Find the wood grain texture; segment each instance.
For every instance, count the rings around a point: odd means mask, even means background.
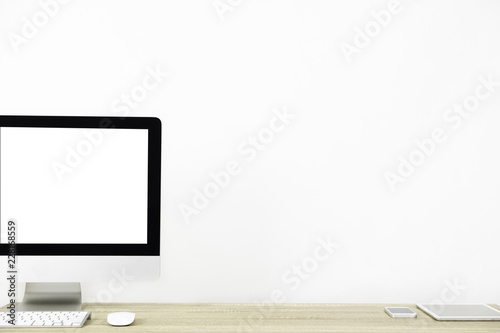
[[[120,303],[101,303],[99,304],[84,304],[83,309],[92,312],[92,319],[88,321],[83,328],[24,329],[20,328],[8,330],[15,332],[160,332],[251,332],[288,333],[305,332],[309,333],[322,332],[382,332],[386,333],[419,332],[458,332],[500,332],[500,322],[445,322],[435,321],[413,305],[389,304],[273,304],[269,305],[247,304],[180,304]],[[136,320],[130,327],[112,327],[107,324],[106,318],[108,313],[117,311],[136,312]],[[418,313],[418,318],[391,318],[384,311],[384,306],[408,306]]]

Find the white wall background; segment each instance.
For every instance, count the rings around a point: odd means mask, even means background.
[[[493,1],[400,1],[398,11],[378,33],[371,11],[387,10],[389,1],[289,1],[223,0],[214,3],[232,8],[219,16],[213,1],[74,1],[45,10],[55,12],[45,25],[42,5],[50,0],[0,1],[0,114],[79,115],[112,115],[157,116],[163,121],[162,278],[154,283],[131,283],[113,296],[112,301],[169,302],[252,302],[270,300],[281,289],[280,301],[288,302],[483,302],[500,303],[500,267],[498,263],[500,221],[499,130],[500,85],[493,83],[489,92],[480,77],[500,82],[500,3]],[[195,192],[211,181],[209,174],[223,169],[230,160],[237,160],[242,171],[187,224],[179,210],[181,204],[191,205]],[[237,148],[270,124],[274,110],[286,108],[296,117],[250,162]],[[445,138],[393,192],[384,177],[387,171],[396,173],[401,158],[422,157],[414,140],[426,140],[437,127]],[[169,74],[132,109],[119,101],[132,92],[148,73],[149,67]],[[361,45],[348,61],[341,49],[342,43],[354,44],[358,29],[374,29],[367,46]],[[314,258],[318,237],[338,244],[322,262]],[[84,285],[85,299],[91,299],[107,288],[107,283]],[[450,108],[465,101],[472,112],[448,113]],[[294,264],[310,273],[292,272]],[[0,299],[7,302],[6,291],[0,291]],[[40,25],[29,33],[28,24]],[[7,290],[3,278],[0,290]],[[13,47],[14,34],[19,44]]]

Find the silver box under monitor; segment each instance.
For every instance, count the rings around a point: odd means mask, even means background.
[[[486,304],[417,304],[417,307],[433,318],[440,321],[491,321],[496,320],[500,321],[500,311]]]

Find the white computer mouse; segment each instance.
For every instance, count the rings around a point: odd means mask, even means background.
[[[133,323],[135,318],[135,313],[125,312],[116,312],[114,313],[109,313],[107,317],[107,321],[110,325],[115,326],[127,326]]]

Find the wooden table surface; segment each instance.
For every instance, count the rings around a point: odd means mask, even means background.
[[[92,318],[81,328],[19,328],[7,330],[14,332],[148,332],[282,332],[290,333],[299,332],[382,332],[386,333],[395,332],[399,333],[406,332],[483,332],[500,332],[500,321],[464,322],[436,321],[421,311],[414,305],[388,304],[273,304],[269,305],[249,304],[210,304],[128,303],[84,303],[83,310],[92,311]],[[108,313],[117,311],[136,312],[136,319],[132,325],[125,327],[113,327],[107,324],[106,318]],[[418,318],[391,318],[384,311],[384,306],[408,306],[418,313]],[[0,329],[3,333],[7,329]],[[500,307],[493,305],[498,310]]]

